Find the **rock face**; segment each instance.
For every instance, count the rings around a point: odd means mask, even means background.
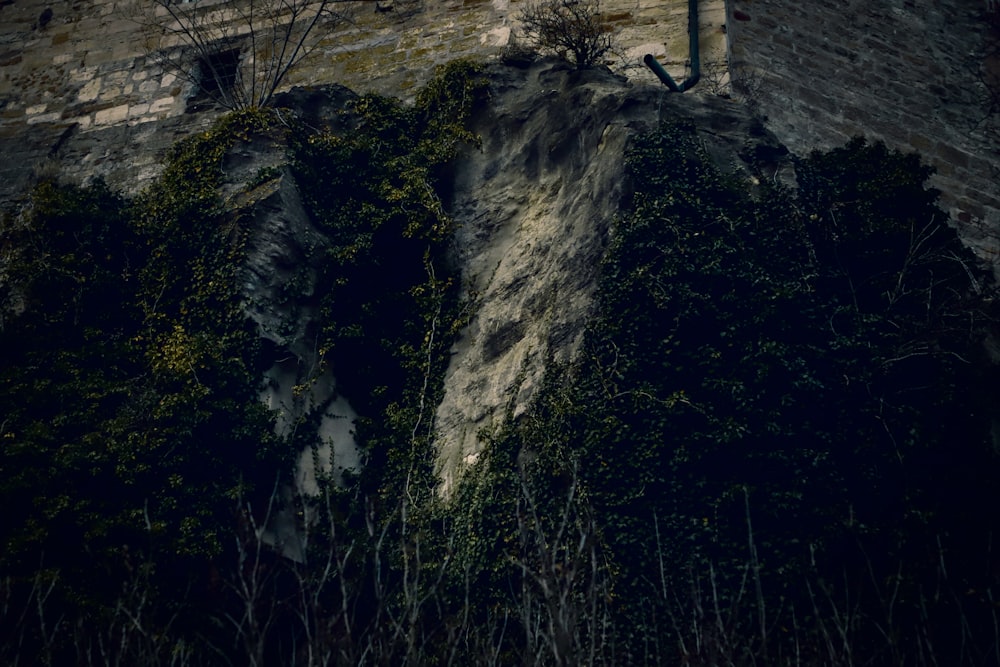
[[[261,337],[273,343],[274,363],[265,373],[265,385],[260,399],[278,413],[277,428],[280,434],[287,435],[297,428],[299,420],[316,411],[323,412],[316,428],[316,447],[302,452],[296,471],[296,491],[314,496],[318,491],[316,477],[317,469],[339,476],[345,470],[358,467],[359,455],[349,428],[356,414],[344,398],[337,394],[335,380],[329,368],[322,365],[320,355],[313,342],[318,325],[316,307],[312,302],[318,267],[328,243],[324,235],[313,226],[303,206],[294,181],[286,168],[281,176],[252,191],[254,220],[245,275],[244,292],[247,316],[258,325]],[[297,290],[287,290],[288,284],[296,284]]]
[[[613,219],[628,194],[623,155],[631,135],[654,127],[662,120],[688,120],[699,126],[704,143],[721,167],[732,169],[752,132],[766,143],[774,144],[740,107],[718,97],[668,94],[665,88],[632,85],[604,71],[576,71],[549,61],[524,70],[497,68],[492,71],[493,93],[489,110],[475,120],[483,148],[469,151],[458,161],[451,211],[459,225],[454,255],[478,302],[475,316],[455,346],[445,382],[444,398],[437,411],[438,463],[442,494],[447,496],[465,467],[475,462],[482,450],[481,430],[496,425],[510,405],[515,416],[524,411],[541,381],[547,362],[571,360],[581,341]]]
[[[745,150],[757,143],[774,144],[742,107],[699,88],[685,95],[671,94],[662,86],[634,84],[605,70],[576,71],[561,62],[542,60],[522,69],[496,64],[490,66],[491,99],[472,121],[483,145],[466,149],[454,165],[447,204],[458,228],[451,256],[469,289],[475,315],[454,346],[435,423],[441,495],[447,496],[466,467],[476,462],[483,449],[481,431],[497,425],[509,408],[516,417],[531,402],[548,364],[572,360],[581,343],[614,217],[629,196],[623,157],[630,138],[667,120],[687,120],[696,126],[709,153],[726,169],[747,172],[739,155],[780,154],[774,150]],[[261,138],[238,144],[225,158],[222,198],[251,213],[253,221],[243,294],[246,313],[272,349],[272,364],[263,375],[261,400],[279,413],[278,430],[285,434],[309,421],[312,444],[300,454],[294,487],[286,493],[316,494],[318,473],[335,475],[359,465],[360,458],[351,433],[355,412],[338,391],[334,373],[322,363],[314,342],[318,326],[314,284],[329,241],[308,218],[280,140]],[[275,101],[279,107],[292,108],[309,127],[351,131],[349,101],[355,94],[339,86],[295,90]],[[270,538],[294,558],[302,552],[292,515],[273,521]],[[93,146],[73,135],[60,150],[62,155],[87,154]],[[131,191],[145,177],[133,169],[132,181],[113,179],[115,185]],[[181,126],[164,125],[163,147],[176,137]],[[277,175],[247,192],[243,187],[264,173]]]
[[[747,144],[774,144],[741,107],[714,95],[670,95],[664,87],[637,86],[604,70],[577,71],[557,61],[541,61],[524,70],[497,65],[490,68],[491,100],[473,121],[483,145],[467,149],[454,166],[449,209],[458,226],[451,255],[470,290],[475,315],[455,345],[436,419],[440,495],[447,496],[467,466],[474,464],[483,449],[482,431],[498,425],[509,408],[516,417],[527,408],[550,362],[569,362],[580,347],[614,217],[629,196],[623,156],[631,136],[669,120],[687,120],[699,127],[705,147],[722,167],[746,172],[739,155],[781,154],[781,150],[747,150]],[[309,220],[290,172],[284,166],[284,147],[264,139],[239,146],[226,159],[224,197],[253,210],[254,223],[244,288],[247,315],[258,325],[261,336],[273,344],[274,364],[266,373],[261,400],[279,412],[278,429],[286,434],[307,415],[321,412],[312,447],[302,451],[296,472],[295,493],[315,495],[317,472],[335,475],[360,463],[351,432],[355,413],[338,392],[332,372],[322,369],[313,341],[318,325],[312,287],[328,241]],[[294,108],[308,124],[350,130],[344,102],[352,95],[343,88],[296,90],[279,103]],[[294,558],[298,549],[292,517],[279,517],[272,527],[273,538]],[[277,169],[281,175],[244,194],[239,188],[263,168]]]
[[[313,226],[303,206],[296,184],[285,166],[280,175],[244,195],[240,206],[251,208],[253,220],[243,287],[246,315],[257,324],[260,336],[271,343],[272,365],[265,371],[260,400],[277,413],[276,428],[279,435],[292,436],[300,428],[312,429],[303,440],[312,443],[298,454],[293,484],[282,489],[285,502],[294,494],[315,496],[319,494],[318,475],[330,475],[339,482],[344,471],[358,468],[360,457],[351,429],[357,415],[345,398],[338,394],[336,379],[313,343],[318,325],[317,309],[313,301],[318,266],[329,241]],[[299,533],[292,503],[284,502],[281,510],[271,516],[264,538],[293,560],[302,561],[305,550],[304,535]],[[271,167],[281,162],[284,154],[279,148],[254,142],[228,158],[227,171],[231,181],[241,181],[233,177],[246,167]],[[287,290],[288,284],[296,284],[296,290]]]

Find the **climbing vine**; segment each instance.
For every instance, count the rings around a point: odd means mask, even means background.
[[[353,101],[353,127],[346,133],[301,134],[293,143],[294,166],[312,216],[332,242],[320,281],[323,329],[319,343],[335,365],[339,383],[365,418],[357,434],[365,440],[372,470],[383,476],[384,491],[395,498],[416,463],[423,481],[418,485],[426,494],[434,484],[430,471],[432,412],[459,315],[459,285],[445,256],[454,226],[441,201],[442,178],[460,146],[477,143],[465,125],[474,108],[484,99],[487,83],[478,65],[458,60],[442,70],[418,95],[414,107],[372,94]]]
[[[441,70],[411,105],[374,95],[355,97],[333,130],[316,130],[281,110],[243,111],[176,145],[160,180],[130,200],[97,183],[81,188],[42,182],[20,214],[0,226],[0,402],[0,541],[0,661],[62,664],[111,650],[131,664],[205,662],[366,664],[660,664],[832,663],[849,635],[873,662],[905,663],[927,647],[982,659],[973,633],[991,626],[996,591],[982,543],[998,527],[978,510],[995,505],[996,462],[990,448],[991,370],[982,344],[996,321],[992,284],[949,228],[919,159],[859,140],[797,161],[798,190],[714,166],[692,127],[672,124],[634,138],[625,158],[634,196],[613,227],[591,320],[575,362],[550,365],[530,409],[481,434],[487,449],[448,499],[434,494],[434,420],[451,345],[470,314],[448,252],[455,223],[447,215],[448,186],[458,150],[478,144],[468,124],[489,93],[481,67],[461,60]],[[236,192],[292,176],[324,241],[317,277],[300,270],[281,289],[289,302],[306,298],[319,313],[314,352],[360,415],[354,429],[365,467],[341,485],[320,471],[319,497],[286,501],[280,491],[311,429],[280,437],[260,399],[261,377],[271,363],[242,303],[251,219]],[[287,147],[288,166],[261,169],[245,184],[227,183],[226,158],[239,143],[260,138]],[[269,515],[288,511],[309,539],[295,561],[263,540]],[[304,415],[300,427],[320,422],[319,409]],[[961,634],[936,633],[962,618]]]
[[[709,161],[692,126],[670,125],[634,139],[625,160],[636,188],[631,209],[615,224],[595,310],[576,364],[553,370],[529,415],[511,421],[490,438],[483,464],[459,494],[462,506],[473,508],[465,544],[471,562],[482,562],[483,590],[517,589],[522,574],[516,549],[523,524],[525,488],[548,516],[565,516],[568,489],[585,508],[570,515],[597,517],[589,538],[600,543],[598,566],[609,576],[599,599],[615,601],[610,615],[621,614],[622,643],[631,648],[675,632],[667,619],[699,604],[748,609],[746,616],[726,612],[734,626],[703,628],[721,647],[732,640],[766,642],[747,651],[768,651],[765,613],[820,612],[801,593],[824,577],[889,576],[905,560],[905,587],[914,602],[940,584],[939,571],[907,559],[936,550],[946,534],[953,562],[977,562],[993,525],[977,525],[968,512],[994,503],[987,480],[997,468],[988,442],[990,405],[984,343],[996,319],[986,276],[961,244],[924,183],[931,171],[916,158],[860,141],[800,161],[798,192],[771,183],[752,194],[739,172],[726,174]],[[573,589],[581,628],[596,608],[593,593]],[[851,612],[879,614],[882,590],[867,591],[873,606]],[[679,591],[710,585],[712,599],[684,597]],[[884,641],[878,651],[910,650]],[[777,639],[769,650],[796,650]],[[822,641],[796,633],[796,642]]]

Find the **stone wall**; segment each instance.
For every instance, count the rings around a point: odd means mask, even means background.
[[[1000,56],[984,60],[986,43],[1000,44],[1000,29],[985,0],[843,0],[809,4],[794,0],[700,0],[699,7],[704,78],[693,94],[724,92],[728,62],[744,88],[738,92],[766,117],[768,126],[795,152],[836,146],[855,134],[883,140],[897,148],[920,151],[939,170],[935,182],[968,241],[985,257],[1000,262],[1000,196],[994,183],[1000,179],[998,112],[989,117],[983,80],[993,76],[1000,90]],[[0,204],[25,189],[33,173],[51,168],[81,179],[99,173],[121,188],[134,189],[157,173],[162,152],[178,137],[206,125],[216,113],[185,114],[192,84],[158,65],[155,57],[162,43],[130,17],[152,0],[0,0],[0,185]],[[523,0],[383,0],[346,3],[352,21],[323,36],[319,49],[287,78],[284,86],[341,83],[359,91],[374,91],[409,97],[440,63],[463,55],[494,59],[517,30],[516,16]],[[638,64],[644,53],[656,55],[675,78],[683,78],[687,51],[687,0],[603,0],[603,11],[621,45],[623,58],[614,64],[634,80],[656,83],[653,74]],[[199,0],[208,12],[225,4],[225,0]]]
[[[984,0],[838,0],[831,2],[803,2],[799,0],[730,0],[727,20],[733,78],[743,83],[742,95],[756,104],[777,136],[796,152],[836,146],[859,134],[907,151],[917,150],[939,170],[933,184],[945,192],[945,201],[965,237],[981,256],[1000,263],[1000,154],[997,111],[989,118],[983,79],[997,74],[996,63],[984,58],[985,45],[1000,38]]]
[[[187,127],[193,131],[208,121],[197,114],[184,114],[193,85],[157,64],[156,54],[164,42],[134,19],[152,5],[152,0],[0,0],[0,153],[6,158],[0,166],[0,204],[22,189],[40,163],[57,162],[80,177],[100,173],[116,185],[132,188],[156,172],[159,152]],[[406,97],[433,72],[434,66],[460,56],[495,57],[517,29],[515,18],[523,0],[382,0],[344,3],[352,21],[324,36],[319,48],[288,77],[284,86],[341,83],[360,92],[373,91]],[[602,9],[622,48],[624,59],[614,63],[631,77],[656,83],[653,74],[638,64],[645,53],[654,53],[674,76],[682,79],[688,54],[687,0],[603,0]],[[724,0],[700,0],[701,58],[710,66],[725,63]],[[199,0],[198,7],[210,12],[225,5],[225,0]],[[64,160],[68,138],[75,149],[73,161]],[[93,150],[80,148],[80,136],[88,134]],[[166,138],[153,128],[170,120]]]

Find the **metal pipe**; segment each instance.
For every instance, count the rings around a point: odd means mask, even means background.
[[[678,85],[659,63],[653,55],[647,54],[643,59],[644,64],[652,70],[664,85],[668,87],[671,92],[677,92],[681,93],[692,88],[699,82],[701,74],[700,58],[698,9],[698,0],[689,0],[689,57],[691,64],[691,76]]]
[[[648,54],[644,56],[643,61],[665,85],[669,88],[671,92],[683,92],[673,79],[660,64],[653,55]]]

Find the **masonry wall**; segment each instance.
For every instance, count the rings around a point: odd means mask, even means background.
[[[0,0],[0,155],[0,203],[8,201],[29,182],[31,170],[57,167],[81,178],[98,173],[119,187],[134,188],[156,173],[162,152],[178,137],[211,121],[205,114],[185,114],[191,84],[156,65],[155,56],[162,43],[130,17],[152,0]],[[319,49],[289,75],[285,86],[341,83],[360,92],[372,91],[407,97],[432,74],[434,66],[461,56],[495,58],[517,27],[515,18],[523,0],[396,0],[344,3],[353,21],[324,36]],[[614,64],[636,80],[657,83],[653,74],[638,64],[645,53],[654,53],[674,76],[682,79],[688,53],[687,0],[604,0],[601,7],[623,50],[624,59]],[[724,0],[701,0],[699,6],[702,59],[708,66],[725,67]],[[226,0],[198,0],[207,11],[224,6]],[[51,19],[41,26],[40,16],[51,8]]]
[[[835,146],[858,134],[907,150],[919,150],[939,171],[935,181],[964,234],[983,256],[1000,262],[1000,169],[998,108],[989,116],[983,80],[992,75],[1000,83],[1000,63],[982,57],[988,43],[1000,43],[985,0],[833,0],[823,3],[788,0],[700,0],[699,9],[705,77],[693,94],[717,92],[726,74],[725,51],[728,45],[730,66],[744,86],[742,97],[757,105],[772,130],[796,152]],[[161,155],[174,140],[211,122],[213,115],[184,113],[192,86],[154,63],[158,44],[129,16],[151,0],[0,0],[0,205],[25,189],[34,171],[56,169],[82,179],[98,173],[120,187],[134,189],[158,172]],[[353,22],[324,36],[322,47],[287,79],[287,86],[329,83],[408,97],[437,65],[458,56],[495,57],[517,29],[515,18],[522,0],[380,0],[378,12],[374,2],[352,2]],[[657,83],[651,72],[637,64],[645,53],[654,53],[676,78],[683,78],[687,50],[687,0],[603,0],[603,10],[624,49],[624,60],[616,63],[633,81]],[[224,5],[224,0],[199,0],[207,8]],[[40,17],[51,8],[51,19],[43,26]]]
[[[983,257],[1000,263],[1000,151],[997,113],[990,115],[983,81],[995,75],[996,63],[983,56],[989,43],[999,39],[987,1],[981,0],[832,0],[824,3],[798,0],[730,0],[727,19],[733,76],[744,84],[743,95],[758,105],[769,126],[794,152],[837,146],[856,134],[884,141],[895,148],[920,151],[938,171],[934,184],[945,192],[944,202],[958,222],[961,232]]]

